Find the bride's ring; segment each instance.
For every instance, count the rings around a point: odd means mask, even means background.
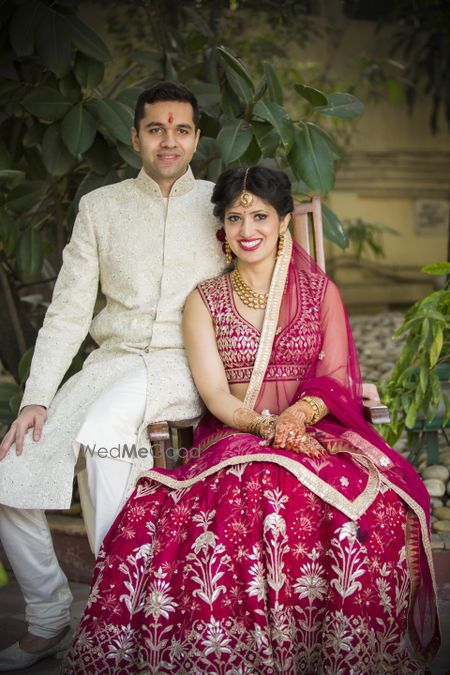
[[[302,442],[305,442],[307,439],[307,435],[305,434],[301,436],[299,440]]]
[[[292,430],[288,432],[288,437],[292,437],[296,435],[295,434],[296,432]]]

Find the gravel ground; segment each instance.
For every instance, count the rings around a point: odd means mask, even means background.
[[[365,315],[356,315],[349,317],[360,362],[363,381],[376,383],[382,378],[388,378],[399,356],[403,343],[403,338],[395,341],[391,338],[403,321],[404,314],[400,312],[384,312],[379,314]]]

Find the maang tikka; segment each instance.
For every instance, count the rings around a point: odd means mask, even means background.
[[[245,172],[243,181],[243,185],[241,194],[239,200],[240,205],[246,208],[250,207],[253,202],[253,195],[247,191],[247,179],[250,168],[249,166]]]

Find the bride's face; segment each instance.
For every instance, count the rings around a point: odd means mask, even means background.
[[[250,263],[256,263],[268,258],[275,258],[277,253],[279,235],[286,230],[290,216],[280,217],[274,207],[267,202],[252,194],[253,202],[248,206],[241,205],[239,196],[225,211],[224,224],[225,233],[233,253],[243,262]]]

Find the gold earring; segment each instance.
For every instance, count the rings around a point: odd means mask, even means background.
[[[228,241],[228,239],[226,239],[225,246],[225,252],[227,264],[229,265],[231,264],[233,259],[232,257],[232,253],[230,245]]]
[[[282,255],[284,247],[285,239],[285,234],[284,232],[280,234],[278,242],[277,257],[279,257]]]

